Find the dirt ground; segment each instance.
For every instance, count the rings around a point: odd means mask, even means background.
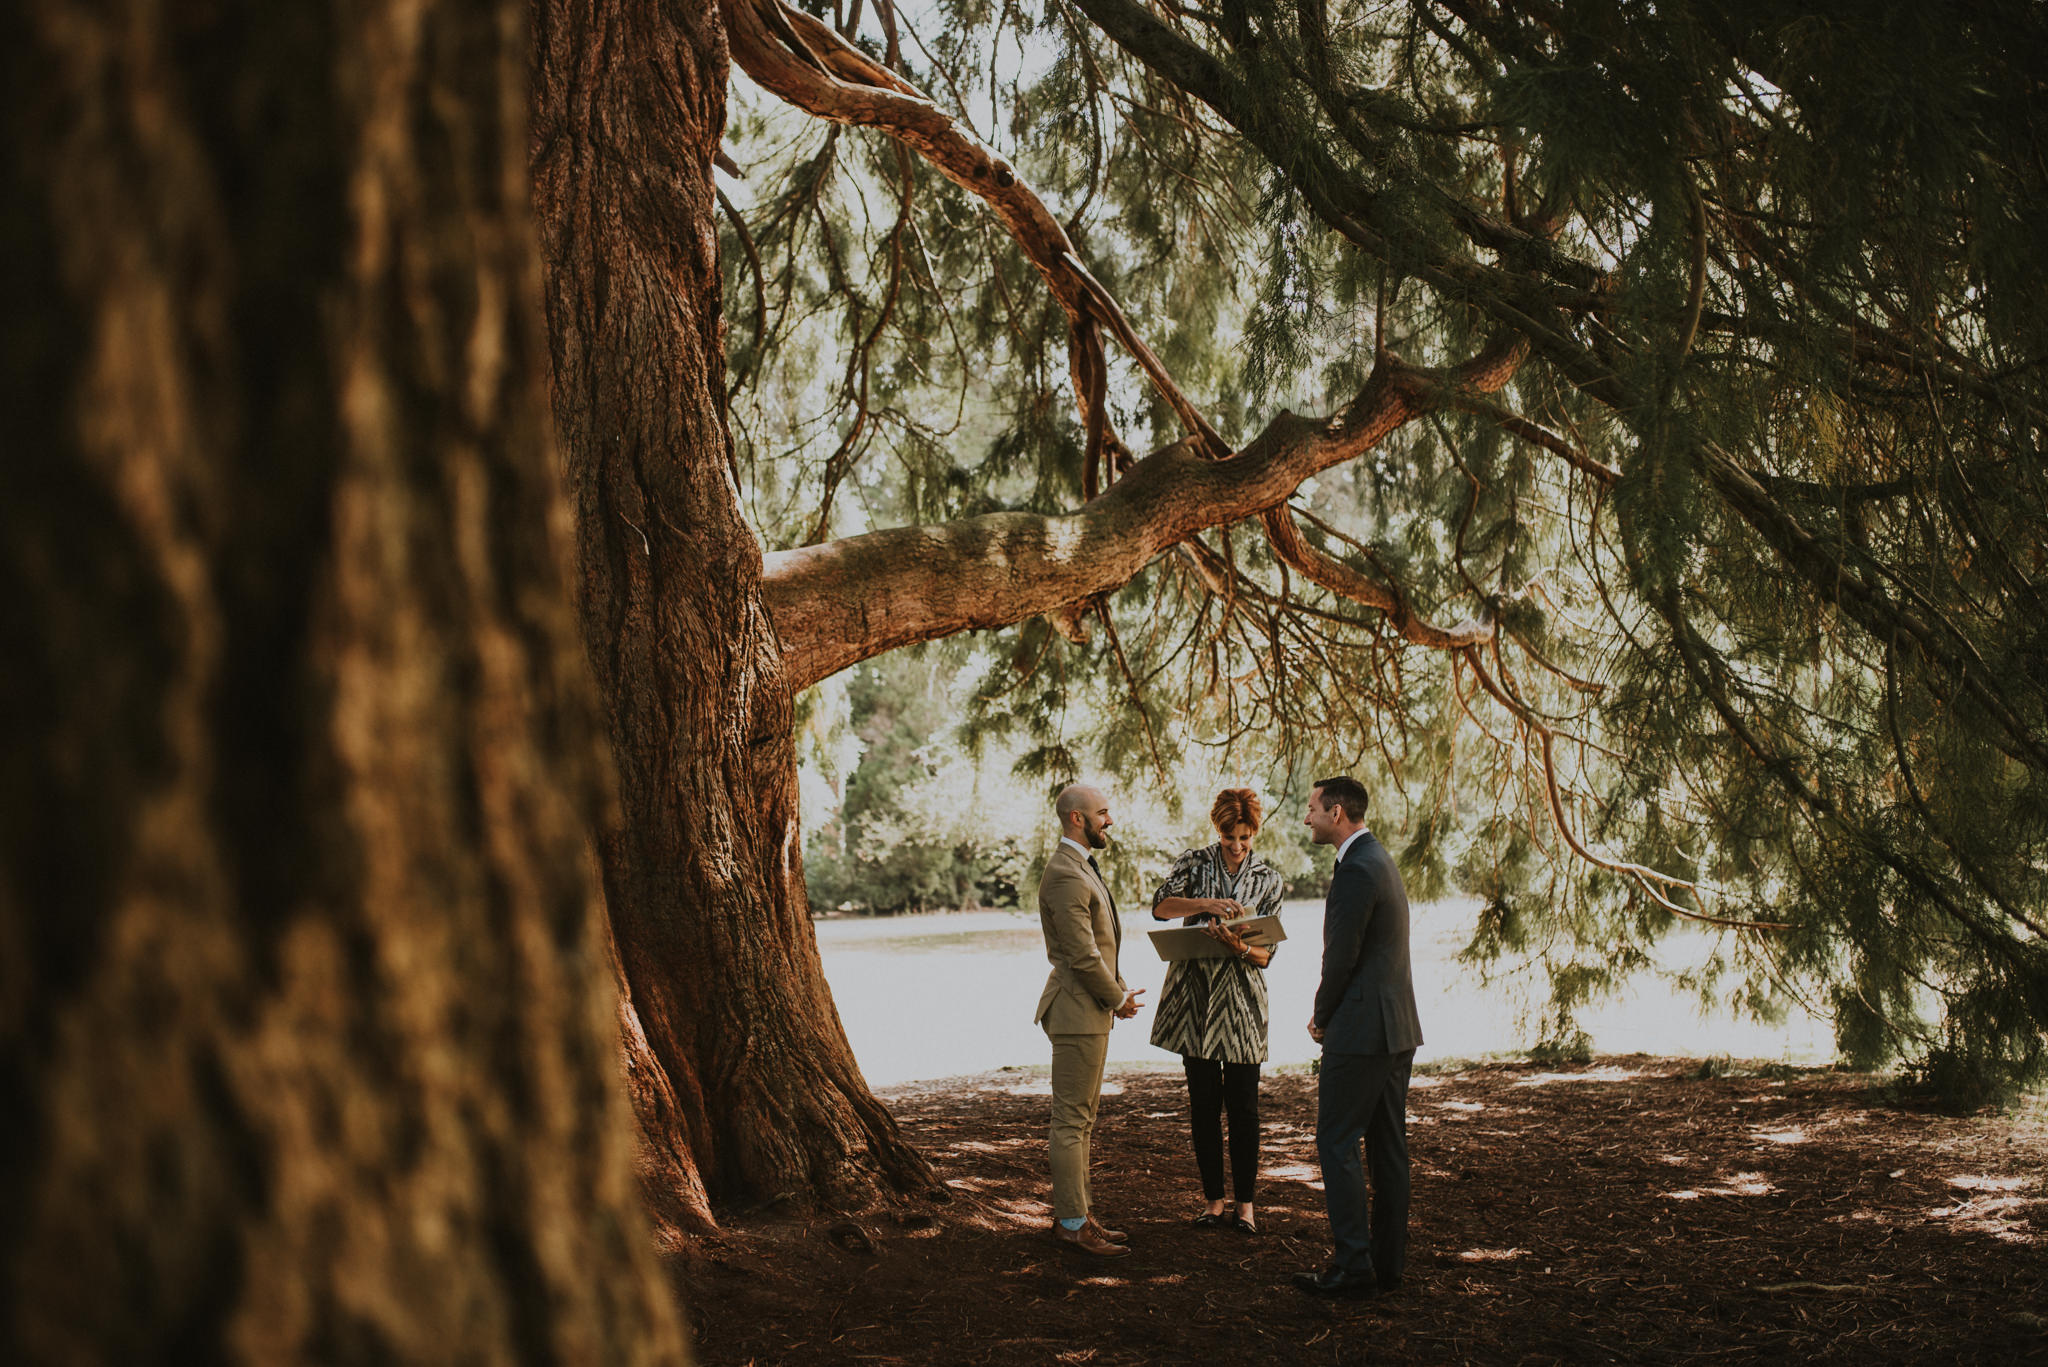
[[[1959,1118],[1891,1102],[1863,1075],[1734,1066],[1709,1077],[1696,1061],[1630,1057],[1553,1070],[1526,1063],[1453,1066],[1417,1076],[1409,1098],[1414,1187],[1408,1284],[1392,1297],[1358,1306],[1314,1302],[1289,1287],[1289,1274],[1323,1262],[1327,1229],[1313,1147],[1314,1078],[1292,1069],[1265,1078],[1259,1237],[1187,1226],[1200,1207],[1179,1071],[1113,1070],[1093,1153],[1097,1214],[1130,1234],[1133,1256],[1104,1263],[1062,1251],[1048,1240],[1044,1073],[1024,1069],[883,1093],[949,1188],[951,1200],[834,1218],[742,1217],[674,1262],[705,1364],[987,1364],[1699,1362],[1712,1361],[2048,1363],[2048,1106]]]

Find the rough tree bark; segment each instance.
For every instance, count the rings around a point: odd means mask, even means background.
[[[606,946],[586,837],[604,793],[602,747],[570,607],[568,526],[549,433],[525,142],[526,25],[520,4],[172,7],[33,0],[0,22],[0,230],[9,299],[0,325],[7,459],[0,464],[0,1239],[0,1359],[12,1362],[682,1362],[682,1330],[634,1191],[631,1112],[619,1083]]]
[[[607,708],[621,805],[601,844],[620,983],[622,1036],[643,1134],[643,1178],[667,1238],[715,1225],[714,1206],[795,1198],[832,1204],[931,1186],[931,1174],[860,1079],[822,975],[802,880],[792,728],[794,692],[840,669],[905,643],[1017,620],[1117,586],[1191,531],[1273,509],[1309,474],[1357,454],[1431,406],[1502,385],[1526,350],[1511,337],[1449,373],[1422,372],[1390,358],[1354,405],[1325,423],[1286,416],[1234,458],[1143,347],[1031,190],[900,81],[774,0],[723,8],[535,3],[533,169],[547,280],[556,422],[578,517],[584,635]],[[723,131],[728,17],[754,76],[818,116],[882,127],[987,199],[1075,321],[1078,395],[1094,444],[1111,441],[1087,377],[1101,373],[1099,324],[1118,334],[1186,418],[1191,438],[1138,464],[1123,483],[1070,519],[1003,517],[875,534],[767,557],[742,515],[725,417],[712,164]],[[1442,649],[1469,645],[1486,627],[1446,632],[1397,611],[1400,630]]]
[[[532,164],[546,275],[555,416],[577,520],[583,632],[605,705],[618,771],[619,810],[601,840],[604,883],[622,983],[622,1030],[642,1129],[645,1185],[668,1235],[712,1225],[712,1206],[777,1199],[859,1203],[881,1188],[926,1190],[933,1177],[862,1080],[823,977],[802,880],[791,688],[761,595],[762,547],[742,515],[727,431],[712,163],[723,131],[728,63],[722,17],[716,6],[535,1]]]

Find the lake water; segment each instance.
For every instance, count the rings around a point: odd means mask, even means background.
[[[880,1086],[1048,1062],[1048,1040],[1031,1019],[1049,970],[1036,912],[968,912],[815,921],[824,967],[854,1052],[870,1085]],[[1477,972],[1455,962],[1470,936],[1479,905],[1449,900],[1413,908],[1411,954],[1425,1043],[1417,1060],[1475,1057],[1525,1048],[1535,1040],[1522,1015],[1542,1005],[1542,982],[1530,975],[1482,986]],[[1703,1014],[1695,997],[1678,993],[1647,972],[1627,991],[1580,1014],[1597,1052],[1748,1058],[1816,1066],[1834,1058],[1831,1026],[1801,1011],[1776,1026],[1736,1018],[1724,1009]],[[1319,972],[1322,902],[1295,900],[1282,908],[1288,935],[1269,971],[1273,1063],[1305,1063],[1320,1052],[1305,1031]],[[1111,1032],[1110,1062],[1175,1064],[1178,1057],[1149,1045],[1150,1014],[1166,969],[1144,933],[1161,925],[1146,915],[1124,917],[1123,974],[1129,986],[1146,988],[1145,1012]],[[1658,959],[1667,970],[1688,969],[1711,951],[1713,938],[1683,930],[1666,938]]]

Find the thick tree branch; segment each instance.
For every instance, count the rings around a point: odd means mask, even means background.
[[[888,649],[968,630],[1001,626],[1119,587],[1168,549],[1200,530],[1261,514],[1280,505],[1310,476],[1363,454],[1399,427],[1459,394],[1503,386],[1527,349],[1517,339],[1502,339],[1451,372],[1429,372],[1385,356],[1353,402],[1333,418],[1318,421],[1283,412],[1233,459],[1210,460],[1191,437],[1136,461],[1124,478],[1080,511],[1058,517],[1011,511],[936,525],[893,529],[766,555],[764,592],[784,651],[785,679],[797,690]],[[1436,633],[1445,639],[1420,643],[1455,647],[1453,633]]]

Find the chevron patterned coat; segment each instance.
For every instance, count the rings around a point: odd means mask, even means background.
[[[1231,957],[1178,960],[1169,965],[1155,1014],[1150,1043],[1185,1056],[1235,1063],[1263,1063],[1268,1057],[1269,1010],[1264,970]],[[1188,850],[1179,857],[1153,897],[1154,907],[1169,897],[1233,898],[1255,915],[1279,914],[1283,878],[1253,852],[1234,881],[1225,868],[1219,845]],[[1197,924],[1196,917],[1182,923]]]

